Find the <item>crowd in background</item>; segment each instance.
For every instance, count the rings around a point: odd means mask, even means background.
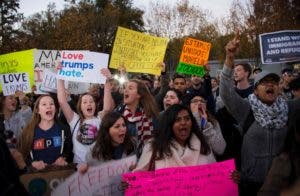
[[[239,44],[239,38],[236,37],[226,45],[226,59],[222,72],[215,78],[211,78],[208,71],[203,77],[194,75],[190,76],[176,74],[171,77],[167,75],[163,64],[160,78],[147,75],[137,75],[132,78],[127,77],[123,66],[120,74],[127,78],[124,84],[113,78],[108,68],[100,71],[107,79],[106,85],[92,85],[87,93],[80,95],[71,95],[64,89],[64,80],[58,80],[56,94],[37,95],[33,93],[27,94],[18,92],[14,95],[0,97],[1,129],[1,166],[0,179],[6,184],[1,184],[1,195],[18,195],[26,193],[19,180],[19,175],[53,166],[64,166],[75,162],[80,172],[86,172],[90,166],[98,165],[106,161],[120,159],[135,154],[138,158],[137,165],[133,166],[133,171],[148,171],[170,167],[201,165],[234,158],[237,170],[228,175],[239,187],[239,195],[253,195],[299,194],[300,172],[300,74],[291,69],[283,69],[281,76],[259,68],[254,69],[248,62],[233,63]]]

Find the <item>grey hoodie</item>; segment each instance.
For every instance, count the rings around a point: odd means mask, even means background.
[[[279,129],[271,129],[263,128],[258,122],[254,120],[254,121],[247,131],[246,133],[241,133],[243,136],[243,140],[241,154],[241,182],[248,182],[263,183],[273,160],[275,156],[279,155],[283,146],[284,142],[287,132],[287,125]],[[221,77],[220,86],[220,95],[225,105],[228,110],[242,127],[246,120],[250,112],[250,105],[247,99],[243,99],[235,92],[232,79],[232,70],[224,66]]]

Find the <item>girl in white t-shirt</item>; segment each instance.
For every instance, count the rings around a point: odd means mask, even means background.
[[[90,151],[91,147],[95,140],[100,126],[101,121],[100,112],[97,116],[96,106],[96,102],[95,98],[91,95],[87,93],[81,95],[77,103],[77,109],[78,113],[74,112],[71,108],[67,101],[67,97],[64,86],[64,80],[59,79],[57,82],[57,95],[60,106],[63,113],[68,123],[69,123],[72,134],[73,150],[74,156],[73,163],[81,163],[86,162],[85,157],[86,157],[86,153]],[[105,84],[104,99],[106,99],[106,94],[107,89],[110,92],[109,84]],[[57,69],[61,68],[59,65]],[[102,111],[101,114],[105,114]]]

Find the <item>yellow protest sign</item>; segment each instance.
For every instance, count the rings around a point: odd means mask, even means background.
[[[127,72],[132,72],[147,73],[156,75],[160,75],[161,71],[160,63],[162,63],[164,58],[165,53],[168,41],[168,38],[163,38],[147,35],[146,34],[131,30],[122,27],[118,27],[118,28],[110,61],[109,67],[117,69],[121,65],[125,66]]]
[[[206,42],[191,38],[186,38],[185,42],[184,43],[178,66],[176,70],[176,72],[188,74],[193,74],[197,75],[202,76],[205,74],[204,66],[208,61],[211,44]]]
[[[0,55],[0,74],[23,72],[28,73],[30,82],[31,85],[35,84],[34,83],[34,73],[33,69],[34,51],[36,49],[31,49],[29,50],[28,50],[16,52]],[[0,91],[2,91],[2,86],[0,86]]]

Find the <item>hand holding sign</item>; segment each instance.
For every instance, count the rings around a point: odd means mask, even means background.
[[[112,78],[112,76],[110,70],[107,68],[102,68],[100,71],[101,74],[105,77],[106,77],[107,80],[111,78]]]
[[[164,73],[165,72],[165,68],[166,66],[164,62],[160,62],[157,66],[161,68],[161,73]]]
[[[33,168],[38,169],[36,170],[41,170],[46,168],[47,164],[42,161],[33,161],[32,164]]]
[[[26,94],[23,92],[19,90],[16,90],[15,93],[15,97],[18,97],[20,99],[18,100],[23,100],[25,98]]]
[[[62,157],[58,157],[54,163],[53,164],[53,165],[60,166],[64,166],[68,164],[64,158]]]

